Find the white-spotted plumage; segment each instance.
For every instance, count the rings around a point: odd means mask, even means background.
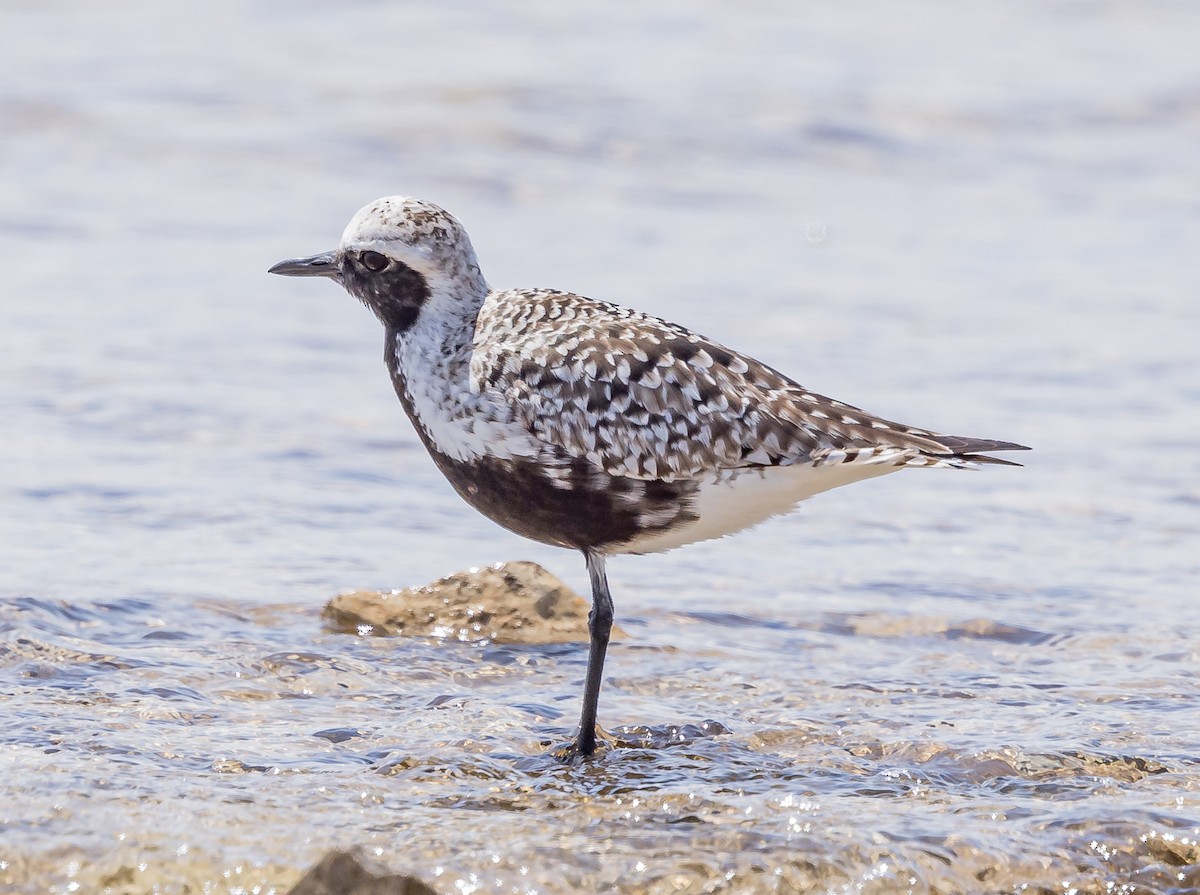
[[[608,554],[656,552],[743,530],[825,490],[910,467],[971,467],[980,463],[1009,464],[985,452],[1025,449],[1015,443],[945,435],[893,422],[810,391],[770,367],[670,322],[623,307],[549,289],[490,290],[468,236],[457,220],[434,204],[402,196],[373,202],[353,217],[336,252],[279,263],[273,273],[333,277],[377,315],[386,328],[385,358],[399,398],[436,463],[465,500],[499,523],[538,541],[581,549],[588,558],[598,608],[612,612],[601,560]],[[598,686],[597,637],[595,629],[586,705],[593,709]],[[577,747],[590,753],[587,707]]]

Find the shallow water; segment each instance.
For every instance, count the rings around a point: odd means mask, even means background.
[[[644,3],[616,14],[594,4],[446,5],[205,4],[61,3],[7,5],[0,65],[0,244],[7,284],[0,299],[0,494],[0,887],[12,892],[283,892],[329,847],[354,845],[446,892],[1188,892],[1200,890],[1200,616],[1195,589],[1200,563],[1200,397],[1193,360],[1199,334],[1200,10],[1179,3],[839,4],[804,13],[789,4]],[[332,247],[350,213],[374,197],[402,191],[440,201],[466,222],[493,284],[558,286],[659,312],[773,363],[812,388],[918,425],[1033,444],[1025,470],[906,474],[825,495],[743,537],[609,564],[624,639],[613,644],[600,713],[622,745],[584,768],[547,759],[575,721],[585,657],[578,645],[515,646],[355,637],[323,629],[319,607],[340,589],[405,586],[502,559],[533,558],[583,589],[579,557],[520,541],[464,508],[428,462],[389,390],[374,319],[332,286],[266,277],[274,260]]]

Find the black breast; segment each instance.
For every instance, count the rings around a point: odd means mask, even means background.
[[[636,535],[662,532],[696,518],[690,510],[696,483],[648,481],[612,476],[579,459],[568,460],[559,479],[552,478],[543,466],[531,460],[486,458],[470,462],[457,461],[442,454],[426,439],[425,444],[436,464],[458,493],[475,509],[512,532],[546,544],[581,549],[600,549],[632,540]]]
[[[416,416],[395,353],[395,332],[388,332],[385,358],[399,399],[432,459],[459,495],[482,514],[508,530],[541,543],[577,549],[598,549],[627,542],[641,534],[660,533],[698,518],[692,510],[698,483],[686,481],[668,482],[612,476],[583,459],[569,457],[560,449],[547,445],[548,460],[554,464],[553,470],[529,458],[488,457],[462,462],[443,453]]]

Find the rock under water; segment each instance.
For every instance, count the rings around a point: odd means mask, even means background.
[[[500,643],[547,643],[584,642],[588,640],[587,615],[591,604],[546,569],[533,562],[515,561],[452,574],[427,585],[389,591],[358,590],[337,595],[326,606],[322,615],[335,630],[350,633],[448,638],[466,641],[487,640]]]
[[[393,874],[382,868],[370,866],[357,853],[338,850],[333,850],[328,853],[304,875],[288,893],[288,895],[436,895],[435,890],[417,878],[402,874]]]

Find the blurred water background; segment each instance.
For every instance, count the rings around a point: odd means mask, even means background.
[[[355,845],[446,892],[1200,892],[1200,451],[1200,6],[1184,2],[680,3],[287,3],[13,2],[0,9],[0,880],[4,892],[283,892],[327,847]],[[541,757],[575,722],[585,650],[359,638],[323,628],[320,605],[343,588],[405,586],[504,559],[535,559],[584,590],[580,558],[519,540],[466,509],[425,456],[390,389],[376,320],[334,286],[267,277],[271,262],[334,247],[349,215],[375,197],[399,192],[436,200],[466,223],[492,284],[559,287],[657,312],[768,361],[813,389],[916,425],[1034,445],[1024,470],[910,473],[830,493],[744,537],[609,564],[620,623],[630,635],[612,648],[601,718],[609,726],[720,723],[729,733],[612,752],[593,766],[563,768]]]

